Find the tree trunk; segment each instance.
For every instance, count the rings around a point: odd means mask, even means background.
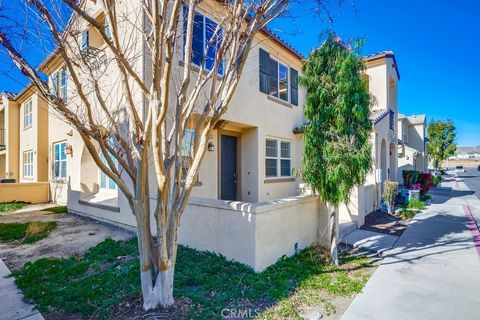
[[[332,208],[331,206],[327,206],[327,209],[328,207],[330,212],[331,210],[329,222],[330,226],[330,254],[332,261],[332,262],[335,266],[339,266],[338,253],[337,245],[338,239],[338,212],[338,208]]]

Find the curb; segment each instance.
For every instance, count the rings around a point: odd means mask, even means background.
[[[468,205],[463,205],[464,210],[467,221],[467,225],[472,235],[475,246],[477,250],[478,255],[480,256],[480,229],[476,222],[476,221],[472,214]]]

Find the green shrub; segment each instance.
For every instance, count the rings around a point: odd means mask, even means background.
[[[418,199],[412,199],[407,205],[407,209],[422,210],[426,208],[425,203],[422,201]]]
[[[400,216],[405,219],[411,219],[415,216],[415,212],[411,210],[407,209],[403,209],[400,213]]]
[[[404,170],[403,172],[402,170],[402,175],[403,181],[405,186],[408,187],[416,183],[417,183],[419,174],[419,172],[415,170]]]
[[[398,182],[386,181],[384,183],[384,198],[388,211],[389,215],[394,213],[394,205],[395,199],[398,193]]]
[[[440,184],[442,181],[442,177],[440,176],[434,176],[432,179],[432,185],[436,186]]]

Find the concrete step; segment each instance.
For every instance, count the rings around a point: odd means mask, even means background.
[[[340,221],[339,228],[339,235],[341,240],[344,237],[359,228],[356,222],[355,221],[351,221],[345,222]]]

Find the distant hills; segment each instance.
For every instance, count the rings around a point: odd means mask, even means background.
[[[459,154],[461,154],[480,153],[480,145],[476,145],[478,146],[467,147],[469,146],[463,147],[457,147],[456,153]]]

